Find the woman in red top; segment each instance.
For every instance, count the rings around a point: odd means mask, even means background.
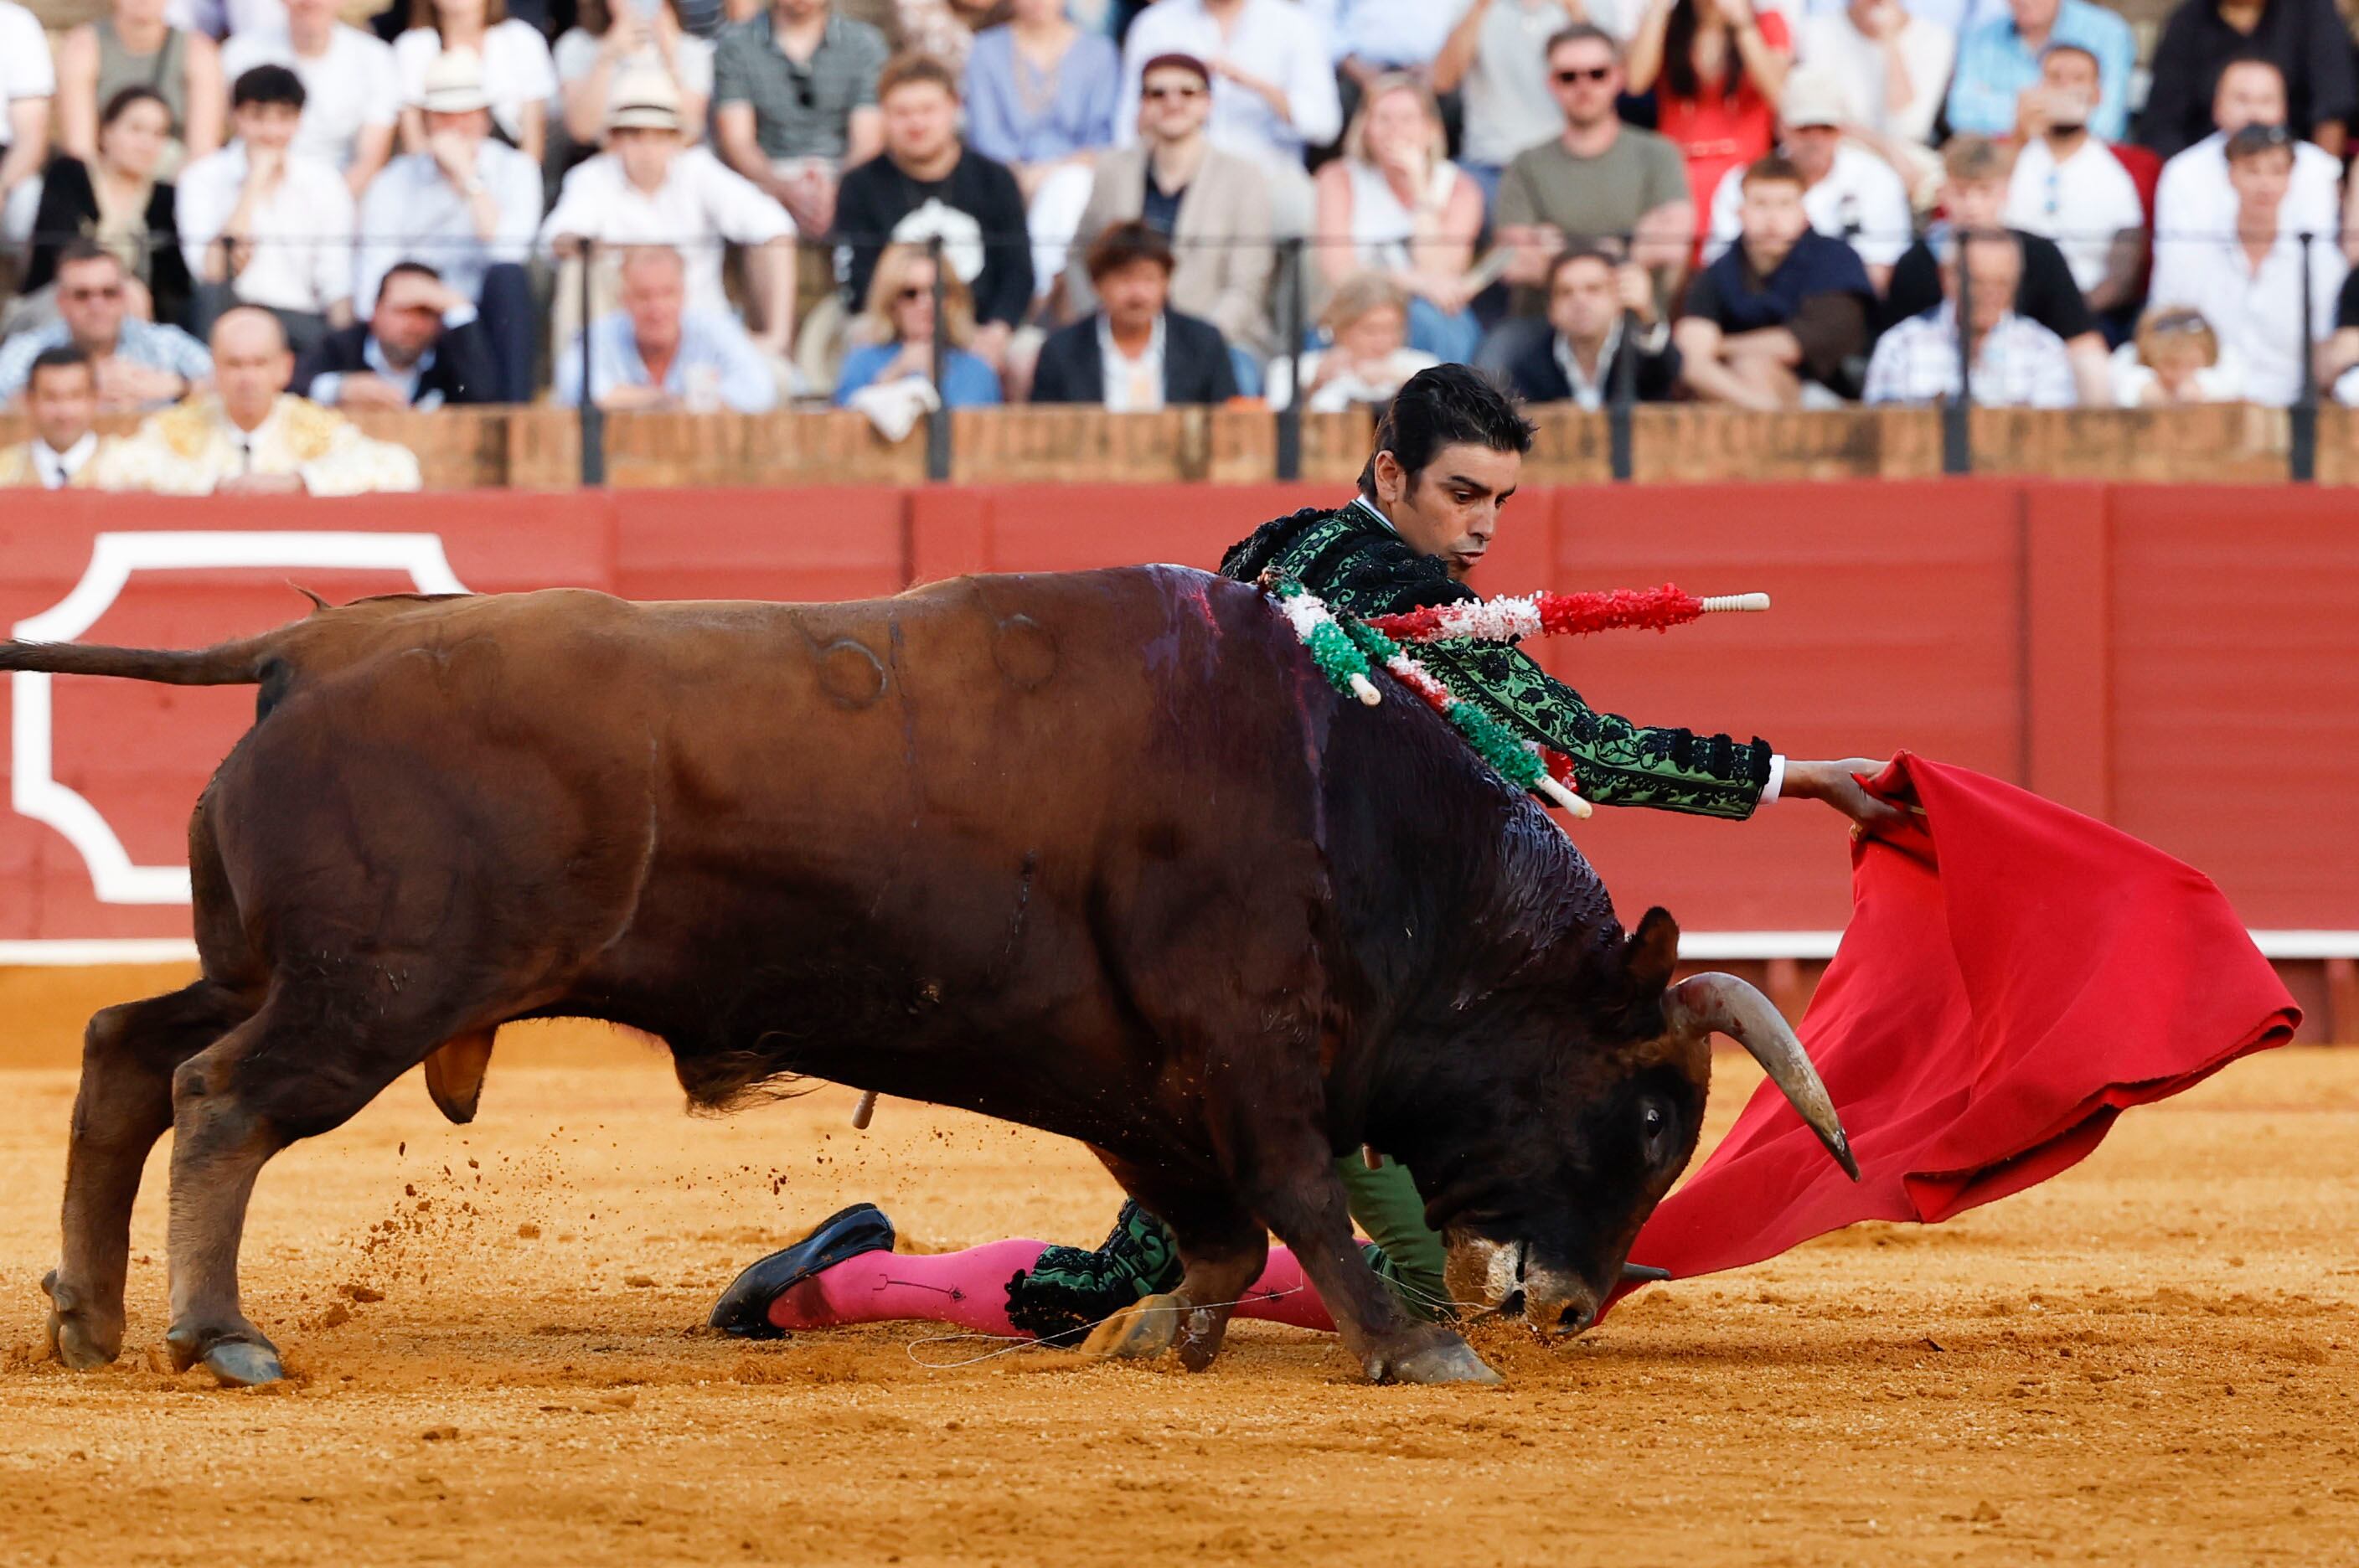
[[[1786,23],[1777,14],[1756,15],[1751,0],[1650,0],[1626,51],[1628,91],[1637,94],[1655,90],[1660,132],[1681,149],[1687,163],[1700,240],[1708,229],[1712,201],[1722,176],[1767,154],[1774,146],[1777,102],[1793,53]]]

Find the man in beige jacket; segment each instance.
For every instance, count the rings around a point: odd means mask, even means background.
[[[1114,223],[1140,219],[1170,239],[1178,261],[1170,281],[1170,308],[1213,322],[1233,347],[1243,349],[1257,364],[1277,347],[1270,312],[1276,240],[1269,191],[1264,175],[1248,160],[1210,146],[1205,128],[1211,111],[1210,71],[1202,61],[1183,54],[1152,58],[1144,65],[1138,145],[1107,151],[1097,161],[1093,191],[1077,233],[1064,280],[1070,311],[1076,320],[1097,307],[1082,259],[1096,237]]]

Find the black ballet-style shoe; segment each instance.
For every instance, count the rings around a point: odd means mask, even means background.
[[[861,1202],[830,1216],[797,1243],[766,1257],[744,1269],[718,1299],[709,1316],[709,1325],[731,1335],[754,1339],[782,1339],[788,1333],[769,1321],[768,1307],[783,1291],[847,1259],[868,1252],[893,1249],[897,1237],[891,1220],[872,1203]]]

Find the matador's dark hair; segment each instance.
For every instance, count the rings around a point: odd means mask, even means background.
[[[1463,364],[1444,364],[1419,372],[1401,387],[1378,423],[1372,454],[1358,481],[1363,495],[1375,495],[1375,452],[1391,451],[1412,484],[1442,449],[1455,444],[1472,444],[1500,452],[1529,453],[1535,427],[1522,416],[1514,398],[1488,376]]]

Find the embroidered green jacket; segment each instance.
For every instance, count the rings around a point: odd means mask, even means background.
[[[1702,815],[1743,820],[1757,807],[1770,774],[1771,747],[1758,737],[1743,745],[1723,735],[1699,735],[1686,729],[1647,727],[1591,708],[1575,691],[1552,678],[1511,643],[1462,639],[1422,646],[1418,656],[1462,700],[1474,702],[1515,733],[1563,752],[1574,759],[1579,792],[1595,803],[1650,807]],[[1390,614],[1480,597],[1451,578],[1443,561],[1418,553],[1372,506],[1358,500],[1337,511],[1308,510],[1266,523],[1223,558],[1223,574],[1249,583],[1271,568],[1295,578],[1335,609],[1361,616]]]

